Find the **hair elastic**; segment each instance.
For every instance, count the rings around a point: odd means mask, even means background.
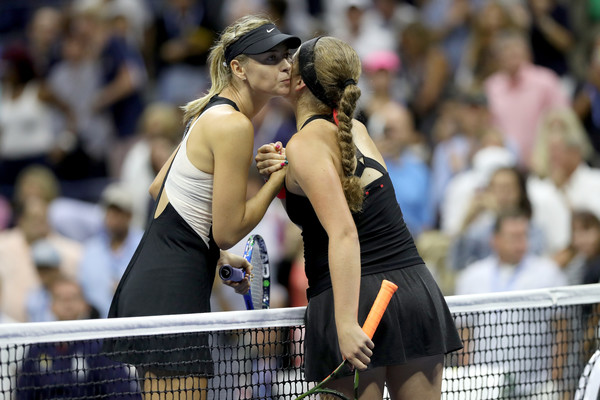
[[[337,108],[334,108],[332,114],[334,122],[336,126],[339,126],[338,112]]]
[[[344,81],[342,85],[342,89],[344,89],[348,86],[352,85],[356,85],[357,83],[354,79],[350,78]]]

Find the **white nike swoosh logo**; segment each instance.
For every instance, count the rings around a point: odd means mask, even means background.
[[[268,34],[269,33],[271,32],[276,28],[270,28],[272,29],[268,29],[266,30]]]

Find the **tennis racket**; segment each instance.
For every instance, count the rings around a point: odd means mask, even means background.
[[[579,381],[578,387],[573,400],[596,400],[600,398],[600,350],[596,350],[585,367]]]
[[[383,279],[380,289],[365,321],[362,328],[371,340],[387,307],[393,295],[399,287],[390,281]],[[337,377],[342,369],[349,361],[344,360],[332,373],[311,389],[310,389],[295,399],[299,400],[318,393],[331,395],[346,400],[350,400],[345,395],[335,390],[324,387],[327,382]],[[355,368],[354,385],[354,399],[358,400],[358,370]]]
[[[262,237],[258,234],[254,234],[249,237],[246,243],[243,257],[253,266],[252,273],[250,277],[250,290],[244,295],[244,299],[247,310],[262,309],[268,309],[270,304],[270,273],[269,260],[266,245]],[[235,268],[229,265],[223,265],[219,270],[219,275],[222,280],[229,280],[237,282],[241,281],[245,276],[245,272],[239,268]]]

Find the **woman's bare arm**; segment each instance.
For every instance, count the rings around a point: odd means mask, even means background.
[[[358,322],[358,304],[360,288],[360,247],[356,227],[344,195],[338,170],[326,145],[318,139],[318,134],[306,135],[314,132],[301,132],[305,136],[299,140],[290,140],[286,149],[290,171],[297,183],[309,199],[322,225],[327,232],[329,239],[329,265],[334,295],[334,304],[336,325],[342,356],[347,359],[357,368],[364,369],[370,361],[371,351],[373,344],[362,330]]]
[[[207,138],[214,159],[213,208],[213,237],[221,249],[227,249],[239,242],[246,235],[260,222],[272,200],[282,187],[285,174],[285,169],[273,173],[267,181],[254,197],[247,199],[246,193],[249,170],[253,156],[253,128],[251,122],[246,117],[239,113],[229,113],[227,119],[227,123],[217,124],[211,124],[212,128]]]

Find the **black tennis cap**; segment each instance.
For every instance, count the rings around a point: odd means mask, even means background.
[[[243,35],[237,40],[225,49],[225,57],[227,65],[237,56],[241,54],[255,55],[263,53],[284,42],[290,49],[298,48],[302,42],[299,37],[294,36],[281,33],[277,27],[273,24],[266,24],[258,27]]]

